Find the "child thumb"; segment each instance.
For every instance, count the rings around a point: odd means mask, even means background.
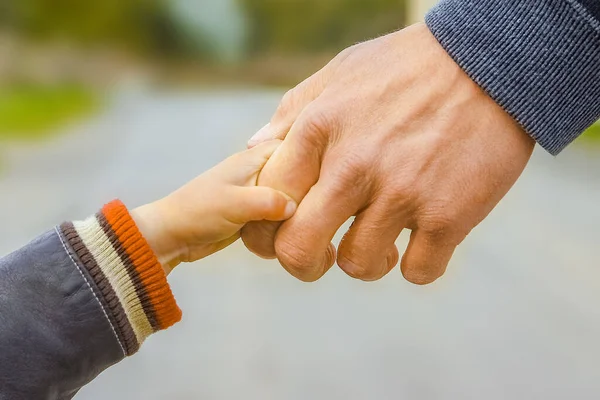
[[[237,209],[233,213],[238,214],[236,219],[243,223],[265,220],[274,221],[282,221],[290,218],[295,212],[297,208],[297,203],[284,193],[268,187],[244,187],[238,189],[240,192],[237,203]]]

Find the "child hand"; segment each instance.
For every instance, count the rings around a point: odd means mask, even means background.
[[[267,187],[256,187],[260,171],[280,144],[280,141],[270,141],[254,148],[235,154],[163,199],[134,210],[132,214],[138,226],[168,273],[181,262],[194,262],[226,247],[237,240],[240,235],[239,231],[247,222],[260,220],[281,221],[290,218],[296,210],[297,204],[284,193]]]

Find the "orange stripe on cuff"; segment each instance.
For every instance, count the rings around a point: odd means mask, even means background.
[[[166,329],[180,320],[182,315],[169,286],[163,268],[149,245],[140,232],[124,204],[118,199],[104,206],[101,212],[106,219],[114,236],[124,253],[120,255],[125,265],[135,270],[130,271],[139,296],[145,311],[155,330]]]

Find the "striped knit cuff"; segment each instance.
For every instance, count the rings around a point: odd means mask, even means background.
[[[543,147],[550,153],[557,154],[600,117],[600,7],[597,0],[513,0],[442,0],[426,15],[426,23],[433,34],[450,55],[476,83],[480,86],[506,111]]]
[[[167,328],[181,319],[181,312],[176,303],[167,281],[166,276],[158,260],[136,226],[126,207],[117,200],[105,205],[100,212],[84,221],[62,223],[60,228],[66,240],[78,258],[79,262],[95,283],[99,296],[117,336],[126,354],[131,355],[135,353],[146,338],[154,332]]]

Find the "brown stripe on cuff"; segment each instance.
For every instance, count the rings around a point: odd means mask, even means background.
[[[90,252],[85,245],[71,222],[65,222],[60,227],[61,231],[71,247],[93,280],[101,294],[104,301],[107,305],[110,312],[108,314],[111,321],[117,328],[117,334],[119,339],[125,348],[127,355],[131,355],[137,352],[140,345],[137,340],[136,336],[124,310],[122,305],[113,288]]]
[[[135,266],[121,242],[103,212],[99,212],[96,216],[100,226],[103,230],[122,262],[129,276],[141,303],[146,313],[146,316],[153,330],[157,331],[163,328],[158,324],[153,304],[150,298]]]

